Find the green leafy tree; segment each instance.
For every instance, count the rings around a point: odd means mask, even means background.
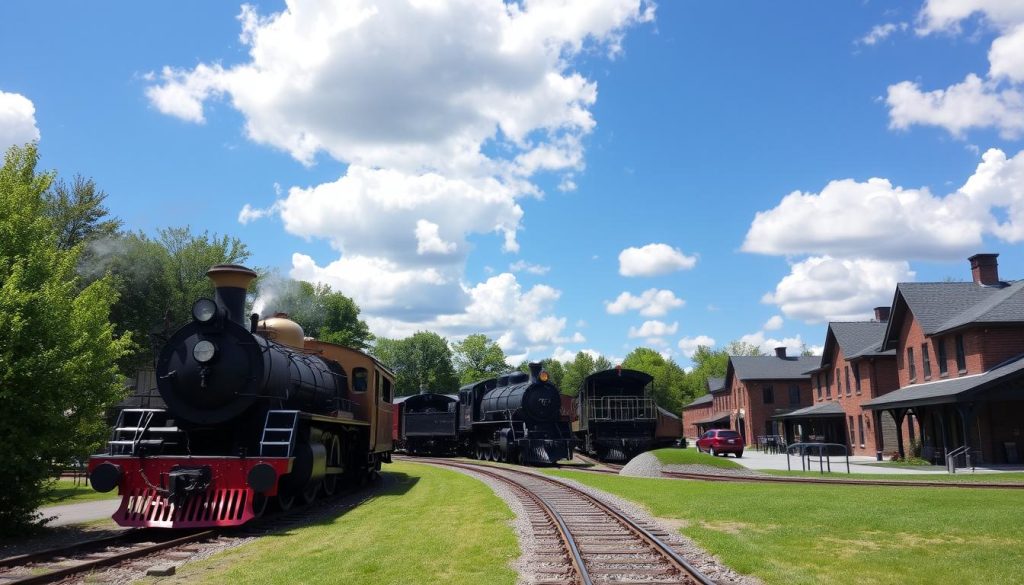
[[[692,357],[693,367],[686,375],[681,396],[682,405],[687,404],[702,395],[706,393],[708,377],[725,377],[729,356],[725,349],[716,351],[707,346],[699,346]]]
[[[563,384],[561,388],[562,393],[573,396],[578,395],[580,386],[585,378],[596,371],[595,366],[595,359],[590,355],[580,350],[572,361],[565,362],[564,367],[565,372],[563,378]]]
[[[453,362],[460,384],[466,384],[498,375],[509,370],[504,352],[496,342],[481,333],[467,336],[464,340],[453,344]]]
[[[727,345],[725,349],[726,354],[730,356],[764,356],[765,354],[758,346],[747,342],[734,340]]]
[[[639,347],[630,352],[623,361],[622,367],[642,371],[654,377],[652,390],[655,400],[658,405],[672,412],[681,412],[683,391],[686,374],[673,360],[664,358],[661,354],[651,348]]]
[[[568,394],[567,389],[564,385],[565,366],[560,362],[553,358],[541,359],[542,369],[548,372],[549,376],[549,381],[558,387],[563,394]],[[529,361],[523,360],[516,369],[525,373],[529,373]]]
[[[116,236],[122,224],[120,220],[108,216],[108,210],[103,204],[108,194],[97,188],[93,180],[76,175],[70,185],[59,179],[45,194],[45,213],[51,220],[57,233],[56,244],[59,250],[68,250],[82,243]]]
[[[420,386],[424,384],[429,392],[438,393],[454,393],[460,386],[452,364],[452,355],[447,340],[433,332],[421,331],[407,338],[398,340],[377,337],[372,353],[396,375],[396,396],[416,394],[420,391]]]
[[[373,338],[365,321],[359,319],[360,309],[352,299],[324,284],[314,284],[303,281],[291,281],[294,286],[287,287],[285,292],[273,300],[275,310],[287,313],[290,318],[301,325],[306,335],[325,341],[359,349],[368,349]]]
[[[117,338],[109,319],[110,306],[118,296],[108,277],[81,287],[75,271],[82,245],[61,249],[57,230],[47,212],[46,193],[52,181],[52,174],[35,172],[38,156],[35,145],[8,149],[0,175],[0,313],[5,323],[0,329],[0,456],[8,482],[0,492],[0,537],[22,534],[38,521],[37,507],[44,501],[58,467],[95,449],[105,435],[104,410],[124,395],[124,385],[116,364],[128,348],[129,338]]]
[[[606,357],[599,355],[594,361],[594,371],[598,372],[614,368],[613,365]]]

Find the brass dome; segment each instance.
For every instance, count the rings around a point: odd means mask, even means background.
[[[257,327],[257,333],[268,339],[284,345],[300,349],[304,348],[304,334],[303,330],[299,324],[289,319],[287,314],[283,313],[277,313],[273,317],[260,321]]]

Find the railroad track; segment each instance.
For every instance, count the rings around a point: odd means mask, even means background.
[[[132,529],[114,536],[76,543],[62,547],[8,558],[0,560],[0,585],[24,585],[56,582],[75,575],[168,551],[178,553],[187,557],[195,552],[195,548],[189,549],[188,545],[213,538],[218,534],[216,530],[207,530],[186,532],[151,529]],[[169,549],[181,549],[176,552]]]
[[[567,583],[590,585],[612,584],[705,585],[714,583],[680,556],[670,545],[660,539],[667,534],[639,523],[583,491],[554,479],[517,469],[436,459],[408,459],[440,466],[465,470],[491,478],[507,485],[518,495],[526,510],[540,549],[550,551],[542,553],[534,569],[539,576],[533,585],[559,585]]]

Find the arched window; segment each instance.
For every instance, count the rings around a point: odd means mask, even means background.
[[[365,368],[358,367],[353,369],[352,383],[353,391],[357,393],[365,392],[369,387],[369,371]]]

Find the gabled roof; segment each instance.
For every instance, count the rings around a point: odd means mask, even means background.
[[[705,394],[688,404],[684,405],[684,409],[703,405],[713,403],[713,396],[710,394]]]
[[[707,380],[707,385],[709,392],[714,392],[718,390],[724,389],[725,385],[725,377],[709,377]]]
[[[728,382],[730,373],[740,380],[802,380],[810,378],[807,371],[817,367],[820,362],[820,356],[805,356],[780,358],[776,356],[730,356],[727,377]]]
[[[969,399],[975,394],[1003,383],[1016,380],[1015,385],[1016,391],[1024,390],[1019,384],[1019,380],[1024,378],[1024,353],[1002,362],[984,373],[940,380],[908,386],[873,399],[863,404],[864,408],[875,410],[957,402],[962,400]]]
[[[982,285],[971,282],[899,283],[894,298],[892,316],[885,334],[885,348],[894,346],[907,311],[911,312],[920,324],[924,333],[929,336],[976,324],[1024,324],[1024,280],[992,286]]]
[[[819,418],[839,416],[845,416],[845,412],[842,406],[834,402],[826,402],[803,408],[771,417],[776,419],[787,418]]]

